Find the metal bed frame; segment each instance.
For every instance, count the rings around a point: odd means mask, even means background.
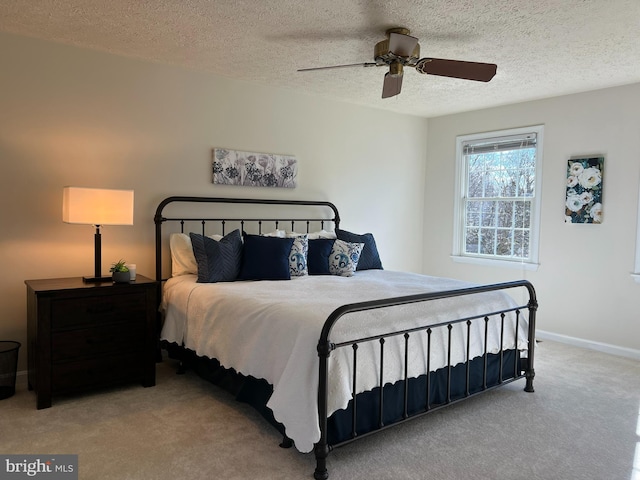
[[[535,320],[538,305],[534,286],[526,280],[390,298],[344,305],[336,309],[326,320],[320,335],[317,347],[319,359],[318,412],[321,436],[314,449],[316,459],[315,480],[324,480],[328,478],[327,457],[332,449],[413,418],[426,414],[522,378],[526,378],[525,391],[533,393],[535,332]],[[162,253],[162,225],[167,222],[176,222],[180,224],[180,230],[183,234],[185,222],[200,222],[203,235],[208,223],[219,223],[224,236],[226,223],[232,222],[240,224],[242,229],[248,224],[255,224],[261,234],[263,224],[274,224],[276,229],[282,223],[287,223],[295,231],[296,224],[303,223],[308,233],[311,225],[318,224],[323,228],[326,223],[333,223],[335,229],[339,228],[340,218],[337,208],[331,202],[322,201],[279,200],[181,196],[165,198],[158,206],[155,214],[156,270],[156,281],[163,282]],[[395,330],[374,336],[350,339],[336,344],[331,341],[331,332],[337,322],[351,313],[402,305],[523,287],[528,293],[529,300],[525,305],[469,317],[453,319],[449,321],[402,330]],[[351,409],[351,432],[348,439],[329,445],[327,412],[328,396],[329,356],[338,348],[351,348],[353,359],[353,379]],[[196,203],[318,207],[331,210],[334,214],[331,218],[320,216],[312,218],[229,218],[219,217],[211,218],[183,216],[177,217],[164,217],[163,210],[171,203]],[[364,342],[379,342],[379,390],[376,394],[378,412],[377,425],[373,430],[361,433],[357,430],[356,370],[358,346]],[[387,390],[384,380],[384,363],[385,343],[390,337],[404,336],[404,379],[399,381],[403,398],[403,407],[398,419],[385,423],[384,407]],[[411,379],[407,377],[410,335],[426,334],[427,366],[424,406],[417,411],[409,411],[408,402]],[[503,378],[505,368],[504,331],[505,315],[513,311],[516,317],[514,346],[518,344],[518,327],[523,310],[528,310],[528,345],[527,356],[521,358],[516,350],[513,359],[512,372]],[[444,329],[447,340],[447,365],[440,373],[446,377],[444,400],[433,400],[431,377],[437,372],[430,372],[431,344],[432,334],[438,329]],[[451,331],[456,324],[467,325],[466,358],[463,377],[464,389],[462,394],[452,394]],[[471,339],[471,326],[473,322],[484,322],[484,355],[472,360],[481,362],[482,378],[480,384],[471,384],[469,351]],[[489,356],[487,352],[487,329],[490,321],[500,321],[500,349],[497,355],[498,369],[498,378],[496,382],[487,382],[487,368]],[[281,446],[292,446],[291,442],[286,436]]]

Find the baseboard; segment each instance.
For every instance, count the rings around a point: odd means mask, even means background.
[[[604,343],[587,340],[570,336],[540,330],[536,330],[536,338],[541,340],[545,339],[584,348],[631,359],[640,360],[640,350],[633,349]]]

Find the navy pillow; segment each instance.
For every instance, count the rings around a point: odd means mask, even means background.
[[[242,254],[242,239],[239,230],[235,230],[224,237],[218,242],[206,236],[200,234],[190,233],[191,242],[198,269],[198,282],[203,283],[210,283],[230,281],[236,280],[238,276]]]
[[[356,271],[372,269],[383,269],[373,234],[367,233],[361,235],[338,229],[337,228],[336,233],[338,239],[351,243],[364,243],[364,247],[360,256],[356,269]]]
[[[330,275],[329,264],[329,258],[335,239],[324,239],[310,239],[308,242],[307,266],[309,275]]]
[[[289,280],[291,277],[290,272],[289,255],[295,238],[283,238],[244,234],[244,241],[243,258],[239,278],[243,280]]]

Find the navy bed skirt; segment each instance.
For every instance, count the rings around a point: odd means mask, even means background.
[[[180,360],[186,368],[194,370],[198,375],[232,394],[239,401],[251,405],[282,434],[285,435],[284,426],[276,421],[271,410],[266,405],[273,391],[273,387],[265,380],[243,375],[234,370],[223,368],[217,360],[198,356],[192,351],[177,345],[163,342],[162,347],[166,349],[170,358]],[[448,368],[442,368],[430,373],[429,408],[433,408],[467,396],[467,369],[464,363],[451,368],[450,393],[447,399]],[[502,379],[510,379],[521,374],[525,366],[517,351],[505,350],[501,360],[499,354],[487,354],[486,371],[486,387],[498,385]],[[356,395],[356,433],[360,435],[379,428],[379,386],[372,390]],[[404,412],[404,381],[399,381],[394,384],[389,384],[384,387],[384,401],[383,422],[386,426],[402,419]],[[328,419],[328,444],[334,445],[350,439],[352,435],[352,399],[346,409],[334,412]],[[407,411],[410,415],[426,410],[427,376],[423,375],[417,378],[409,379],[407,402]],[[469,370],[469,395],[473,394],[485,389],[484,358],[480,357],[472,360]],[[518,371],[514,372],[517,357]],[[500,367],[502,363],[502,375],[500,378]]]

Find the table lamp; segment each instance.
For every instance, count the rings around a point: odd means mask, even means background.
[[[63,223],[94,225],[96,228],[94,237],[95,251],[95,271],[93,276],[87,276],[83,277],[84,282],[90,283],[94,282],[111,281],[111,276],[101,276],[101,236],[100,227],[106,225],[133,225],[134,197],[134,190],[121,190],[73,187],[69,186],[63,188]]]

